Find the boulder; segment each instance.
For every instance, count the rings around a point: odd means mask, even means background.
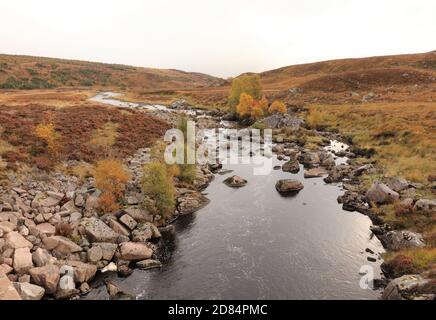
[[[0,272],[0,301],[3,300],[22,300],[22,299],[20,295],[15,288],[13,284],[6,275]]]
[[[282,169],[282,171],[287,172],[289,172],[295,174],[299,172],[300,170],[300,166],[298,161],[294,160],[291,160],[283,164]]]
[[[146,270],[157,268],[161,268],[162,267],[162,263],[160,261],[151,259],[147,259],[137,262],[135,265],[135,267],[139,269]]]
[[[277,113],[279,114],[274,114],[265,118],[260,121],[261,124],[265,125],[266,128],[276,129],[277,128],[289,127],[292,128],[297,129],[304,123],[303,119],[294,115],[287,113]]]
[[[124,260],[133,261],[137,261],[151,258],[153,252],[147,245],[143,243],[133,242],[127,242],[120,245],[120,259]]]
[[[123,211],[131,216],[135,221],[140,222],[152,222],[153,220],[153,215],[146,210],[142,208],[133,206],[134,207],[129,207],[124,209]]]
[[[100,248],[102,252],[102,259],[106,260],[107,261],[111,261],[118,247],[118,245],[111,243],[93,243],[93,247],[100,247]]]
[[[327,183],[332,183],[339,182],[341,181],[351,173],[353,169],[352,167],[346,164],[340,164],[342,165],[335,166],[329,171],[329,175],[323,180]]]
[[[371,186],[366,193],[366,200],[370,203],[383,204],[387,204],[392,203],[395,201],[399,200],[399,194],[391,189],[389,187],[382,183],[375,182]]]
[[[43,234],[49,237],[54,235],[56,232],[56,228],[52,225],[49,223],[42,223],[35,226],[36,230],[41,234]]]
[[[33,267],[32,255],[29,248],[17,248],[19,249],[15,249],[13,260],[13,265],[14,269],[17,274],[23,274]]]
[[[45,265],[47,266],[33,268],[28,271],[32,279],[33,283],[34,283],[45,288],[47,294],[52,294],[56,292],[57,287],[60,278],[59,267],[55,265]]]
[[[0,231],[4,233],[5,234],[16,230],[17,229],[17,225],[18,224],[7,221],[4,221],[0,222]]]
[[[409,183],[407,180],[400,177],[387,177],[383,179],[383,182],[391,189],[397,192],[399,192],[408,188],[409,187]]]
[[[47,250],[40,248],[39,248],[33,252],[32,255],[32,260],[34,264],[38,267],[41,267],[46,265],[50,263],[55,261],[55,258],[54,258],[49,254]]]
[[[414,206],[414,210],[420,212],[429,213],[436,212],[436,200],[422,199],[421,199],[417,201],[416,202]]]
[[[276,184],[276,189],[280,194],[285,195],[290,195],[298,193],[298,192],[304,188],[303,184],[300,181],[292,179],[286,179],[284,180],[279,180]]]
[[[228,178],[223,181],[227,186],[234,188],[239,188],[244,186],[247,184],[247,180],[239,176],[235,175]]]
[[[150,225],[151,224],[145,223],[143,224],[139,224],[137,228],[132,233],[132,240],[135,242],[146,242],[153,237],[153,230]]]
[[[94,246],[87,251],[87,255],[88,261],[92,263],[96,263],[102,259],[103,257],[103,253],[101,247],[97,246]]]
[[[117,234],[125,236],[129,236],[130,234],[129,230],[122,225],[114,219],[109,219],[107,222],[110,227],[111,227],[113,231],[115,231]]]
[[[92,242],[106,242],[115,243],[119,235],[102,221],[99,219],[93,217],[93,218],[82,220],[82,225],[84,226],[86,234]]]
[[[23,301],[24,300],[41,300],[43,297],[45,293],[45,289],[39,286],[30,283],[14,282],[13,284],[15,288],[20,295]]]
[[[43,193],[37,193],[35,197],[32,202],[32,206],[33,208],[42,207],[54,207],[58,205],[61,201],[63,197],[63,194],[54,193],[51,195]]]
[[[74,279],[75,283],[81,283],[88,282],[93,279],[97,271],[97,267],[95,265],[91,264],[84,263],[80,261],[66,261],[65,264],[74,268]]]
[[[425,243],[421,234],[405,230],[400,231],[390,231],[383,235],[380,239],[385,247],[389,250],[396,251],[409,248],[420,248],[425,247]]]
[[[436,280],[426,279],[419,275],[405,275],[391,281],[385,289],[382,295],[382,300],[393,300],[416,299],[424,299],[433,300],[435,297]]]
[[[305,166],[303,167],[307,167],[309,168],[317,165],[320,164],[320,158],[319,153],[315,152],[304,152],[306,153],[301,153],[299,157],[298,158],[299,162]]]
[[[31,249],[33,246],[33,244],[24,238],[22,235],[15,231],[6,234],[4,238],[5,238],[6,242],[11,248],[16,249],[23,248],[27,248]]]
[[[65,237],[61,236],[50,236],[52,237],[47,237],[43,239],[44,248],[48,250],[52,250],[63,255],[69,255],[69,254],[78,252],[82,251],[82,248],[78,245],[69,239]]]
[[[6,275],[10,274],[13,270],[13,268],[9,265],[4,263],[0,265],[0,274],[4,274]]]
[[[193,213],[202,208],[209,203],[209,200],[203,195],[199,192],[198,191],[188,190],[189,191],[185,192],[177,198],[177,207],[178,211],[181,215],[185,215]]]
[[[327,174],[327,171],[324,169],[319,167],[317,168],[313,168],[305,171],[304,174],[304,178],[311,178],[322,177],[322,176]]]
[[[135,229],[136,225],[137,227],[137,222],[129,215],[127,214],[125,214],[119,218],[119,221],[122,223],[131,230]]]

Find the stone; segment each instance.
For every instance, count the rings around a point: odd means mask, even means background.
[[[182,195],[178,196],[177,201],[177,209],[180,214],[183,215],[191,214],[204,207],[209,203],[209,199],[208,199],[198,191],[188,190],[189,191],[184,191]]]
[[[93,243],[93,247],[100,247],[100,248],[102,251],[102,258],[107,261],[111,261],[118,247],[118,245],[111,243]]]
[[[62,198],[50,196],[47,191],[47,194],[42,193],[38,193],[35,197],[32,202],[32,208],[43,207],[53,207],[58,205],[62,199]],[[58,195],[60,194],[55,194]]]
[[[120,259],[124,260],[133,261],[137,261],[151,258],[153,252],[146,244],[134,242],[127,242],[120,245]]]
[[[149,213],[149,212],[142,208],[136,207],[132,206],[134,207],[129,207],[124,209],[123,211],[128,214],[136,221],[139,223],[142,222],[152,222],[153,220],[153,215]]]
[[[25,247],[27,248],[21,248],[15,249],[13,261],[13,265],[14,269],[17,274],[23,274],[33,267],[32,255],[30,252],[29,248]]]
[[[109,281],[106,285],[107,291],[110,297],[110,298],[114,298],[118,293],[122,293],[122,292],[117,286],[110,282]]]
[[[32,254],[32,260],[34,264],[38,267],[42,267],[48,264],[52,259],[56,259],[52,257],[51,256],[46,249],[38,248]]]
[[[72,261],[70,260],[65,262],[66,265],[73,267],[74,271],[74,279],[75,283],[79,283],[90,282],[94,277],[97,271],[97,266],[79,261]]]
[[[70,214],[69,222],[72,224],[76,224],[80,222],[82,218],[82,214],[76,211]]]
[[[75,288],[65,289],[57,288],[59,289],[55,292],[54,296],[56,300],[60,300],[69,299],[76,296],[80,294],[80,290],[79,290]]]
[[[20,283],[21,282],[14,282],[13,284],[15,288],[20,295],[23,301],[24,300],[41,300],[43,297],[45,293],[45,289],[40,286],[24,282]]]
[[[162,236],[160,231],[158,227],[152,223],[146,223],[150,228],[152,231],[152,238],[160,238]]]
[[[60,278],[59,267],[55,265],[45,265],[47,266],[33,268],[28,271],[32,279],[33,283],[34,283],[45,288],[47,294],[52,294],[56,292],[57,287]]]
[[[283,180],[279,180],[276,184],[276,189],[280,194],[285,195],[290,195],[298,193],[298,192],[304,188],[303,184],[300,181],[292,179],[285,179]]]
[[[233,176],[228,178],[223,181],[227,186],[234,188],[239,188],[244,186],[247,184],[247,180],[239,176],[235,175]]]
[[[128,230],[122,225],[118,222],[113,219],[109,219],[108,222],[108,224],[112,229],[114,231],[120,235],[129,236],[130,234],[129,230]]]
[[[4,222],[0,222],[0,230],[5,234],[16,230],[17,229],[17,225],[18,224],[7,221],[2,221]]]
[[[340,164],[342,165],[334,166],[329,172],[329,173],[328,177],[324,178],[325,183],[331,183],[340,182],[352,172],[352,167],[348,165],[344,164]]]
[[[85,282],[86,283],[83,283],[81,284],[79,289],[81,293],[85,293],[89,292],[91,288],[90,288],[89,284]]]
[[[122,223],[131,230],[134,230],[137,225],[137,223],[130,215],[126,214],[125,214],[119,218],[119,221]]]
[[[63,255],[69,255],[69,254],[78,252],[82,251],[82,248],[78,245],[69,239],[65,237],[61,236],[50,236],[52,237],[47,237],[43,239],[44,248],[48,250],[52,250]]]
[[[420,248],[425,247],[425,243],[421,234],[405,230],[401,231],[390,231],[383,235],[380,239],[385,247],[389,250],[396,251],[409,248]]]
[[[295,174],[299,172],[300,170],[300,166],[297,160],[292,160],[283,164],[282,169],[282,171],[287,172],[289,172]]]
[[[112,272],[116,272],[118,271],[118,267],[117,266],[114,262],[110,262],[108,265],[101,270],[101,273]]]
[[[305,171],[304,174],[304,178],[311,178],[322,177],[322,176],[327,174],[327,172],[325,169],[321,168],[317,167],[319,168],[313,168]]]
[[[5,238],[6,242],[10,247],[14,249],[25,248],[29,248],[29,249],[33,248],[33,244],[24,238],[22,235],[15,231],[6,234],[4,238]]]
[[[87,255],[88,261],[92,263],[96,263],[102,259],[103,257],[103,253],[101,247],[97,246],[94,246],[88,250]]]
[[[320,164],[320,160],[321,161],[318,153],[316,152],[307,152],[300,154],[298,158],[299,162],[305,166],[303,167],[307,167],[309,168],[317,165]]]
[[[143,270],[147,270],[156,268],[160,268],[162,267],[162,263],[160,261],[151,259],[147,259],[137,262],[136,261],[135,267]]]
[[[82,224],[85,228],[85,232],[89,239],[93,242],[106,242],[115,243],[119,235],[112,229],[99,219],[93,217],[85,220],[82,220]]]
[[[21,275],[18,279],[18,282],[25,283],[30,283],[30,275],[26,274],[25,275]]]
[[[135,229],[132,233],[132,240],[135,242],[146,242],[153,237],[153,230],[150,225],[151,224],[145,223],[138,225],[137,229]]]
[[[434,280],[426,279],[419,275],[405,275],[391,281],[385,289],[382,295],[382,300],[394,300],[415,299],[421,295],[432,294],[434,298],[435,289]]]
[[[436,212],[436,200],[423,199],[419,199],[415,204],[414,206],[414,210],[420,212],[429,213]]]
[[[286,127],[290,128],[297,129],[304,123],[304,120],[298,116],[287,113],[277,113],[279,114],[274,114],[265,118],[260,121],[260,123],[264,124],[266,128],[270,128],[273,129]]]
[[[138,198],[135,196],[128,196],[126,199],[127,204],[130,205],[137,205],[139,202]]]
[[[383,179],[384,183],[391,189],[397,192],[399,192],[408,188],[409,187],[409,183],[406,179],[399,177],[387,177]]]
[[[15,288],[13,284],[5,274],[0,273],[0,301],[3,300],[22,300],[22,299],[20,295]]]
[[[56,232],[56,228],[52,225],[49,223],[40,223],[42,224],[38,224],[35,228],[40,232],[38,233],[43,234],[49,237],[54,235]]]
[[[9,265],[4,263],[0,265],[0,274],[8,275],[9,274],[13,271],[13,268]]]
[[[371,186],[366,193],[366,199],[369,203],[382,204],[387,204],[392,203],[398,200],[399,200],[399,194],[391,189],[389,187],[382,183],[375,182]]]
[[[76,205],[74,206],[81,207],[85,206],[86,202],[85,199],[82,194],[77,194],[75,198],[74,204]]]

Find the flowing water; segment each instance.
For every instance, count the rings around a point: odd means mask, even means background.
[[[384,252],[383,247],[370,231],[371,219],[359,213],[343,211],[336,200],[341,191],[337,185],[326,185],[322,178],[304,179],[302,169],[297,175],[274,169],[269,175],[253,175],[253,165],[225,165],[223,169],[234,170],[224,175],[218,174],[205,192],[211,201],[208,205],[194,214],[181,217],[174,223],[176,232],[164,234],[161,257],[162,269],[146,271],[137,270],[128,278],[114,280],[124,291],[135,295],[140,299],[378,299],[380,291],[360,288],[361,266],[372,266],[375,278],[379,278],[381,260],[377,254]],[[296,178],[304,183],[304,189],[292,197],[282,197],[274,188],[278,179]],[[233,189],[223,183],[224,179],[235,174],[248,179],[248,185],[239,189]],[[274,156],[273,165],[284,164]],[[377,258],[377,262],[368,262],[368,256]],[[375,255],[364,252],[367,248],[371,249]],[[331,147],[338,147],[336,141]]]

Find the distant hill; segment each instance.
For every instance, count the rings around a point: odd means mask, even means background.
[[[195,88],[216,86],[222,83],[222,79],[199,73],[186,72],[172,69],[160,69],[136,67],[116,64],[110,64],[40,57],[8,55],[0,54],[0,89],[40,89],[60,87],[104,87],[154,89]]]
[[[294,87],[298,87],[309,90],[332,91],[342,91],[358,89],[364,89],[381,86],[400,85],[431,83],[435,81],[436,73],[436,52],[428,52],[430,53],[372,57],[367,58],[345,59],[327,61],[289,66],[260,73],[261,80],[264,88],[275,89],[288,89]]]

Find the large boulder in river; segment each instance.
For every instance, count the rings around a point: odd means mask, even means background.
[[[317,168],[313,168],[305,171],[304,174],[304,178],[311,178],[322,177],[322,176],[327,174],[327,171],[324,169],[319,167]]]
[[[303,119],[291,114],[286,113],[284,114],[274,114],[265,118],[259,122],[265,125],[265,127],[273,129],[287,127],[289,127],[297,129],[304,123]]]
[[[352,166],[345,164],[340,164],[342,165],[335,166],[331,169],[328,176],[323,180],[327,183],[333,183],[342,181],[345,178],[351,173],[353,169]]]
[[[381,204],[387,204],[392,203],[395,201],[399,200],[399,194],[391,189],[383,183],[376,182],[372,184],[372,185],[368,190],[366,194],[366,198],[368,202],[372,203]]]
[[[404,249],[413,248],[420,248],[425,247],[425,243],[421,234],[405,230],[400,231],[392,231],[388,232],[380,238],[383,244],[388,250],[397,251]]]
[[[247,180],[239,176],[235,175],[228,178],[223,181],[227,186],[234,188],[239,188],[244,186],[247,184]]]
[[[300,171],[300,167],[299,162],[295,160],[295,161],[290,160],[290,161],[287,162],[283,164],[282,169],[282,171],[287,172],[289,172],[295,174],[299,172]]]
[[[298,192],[304,188],[303,184],[300,181],[292,179],[285,179],[283,180],[279,180],[276,184],[276,189],[280,194],[285,195],[290,195],[298,193]]]

